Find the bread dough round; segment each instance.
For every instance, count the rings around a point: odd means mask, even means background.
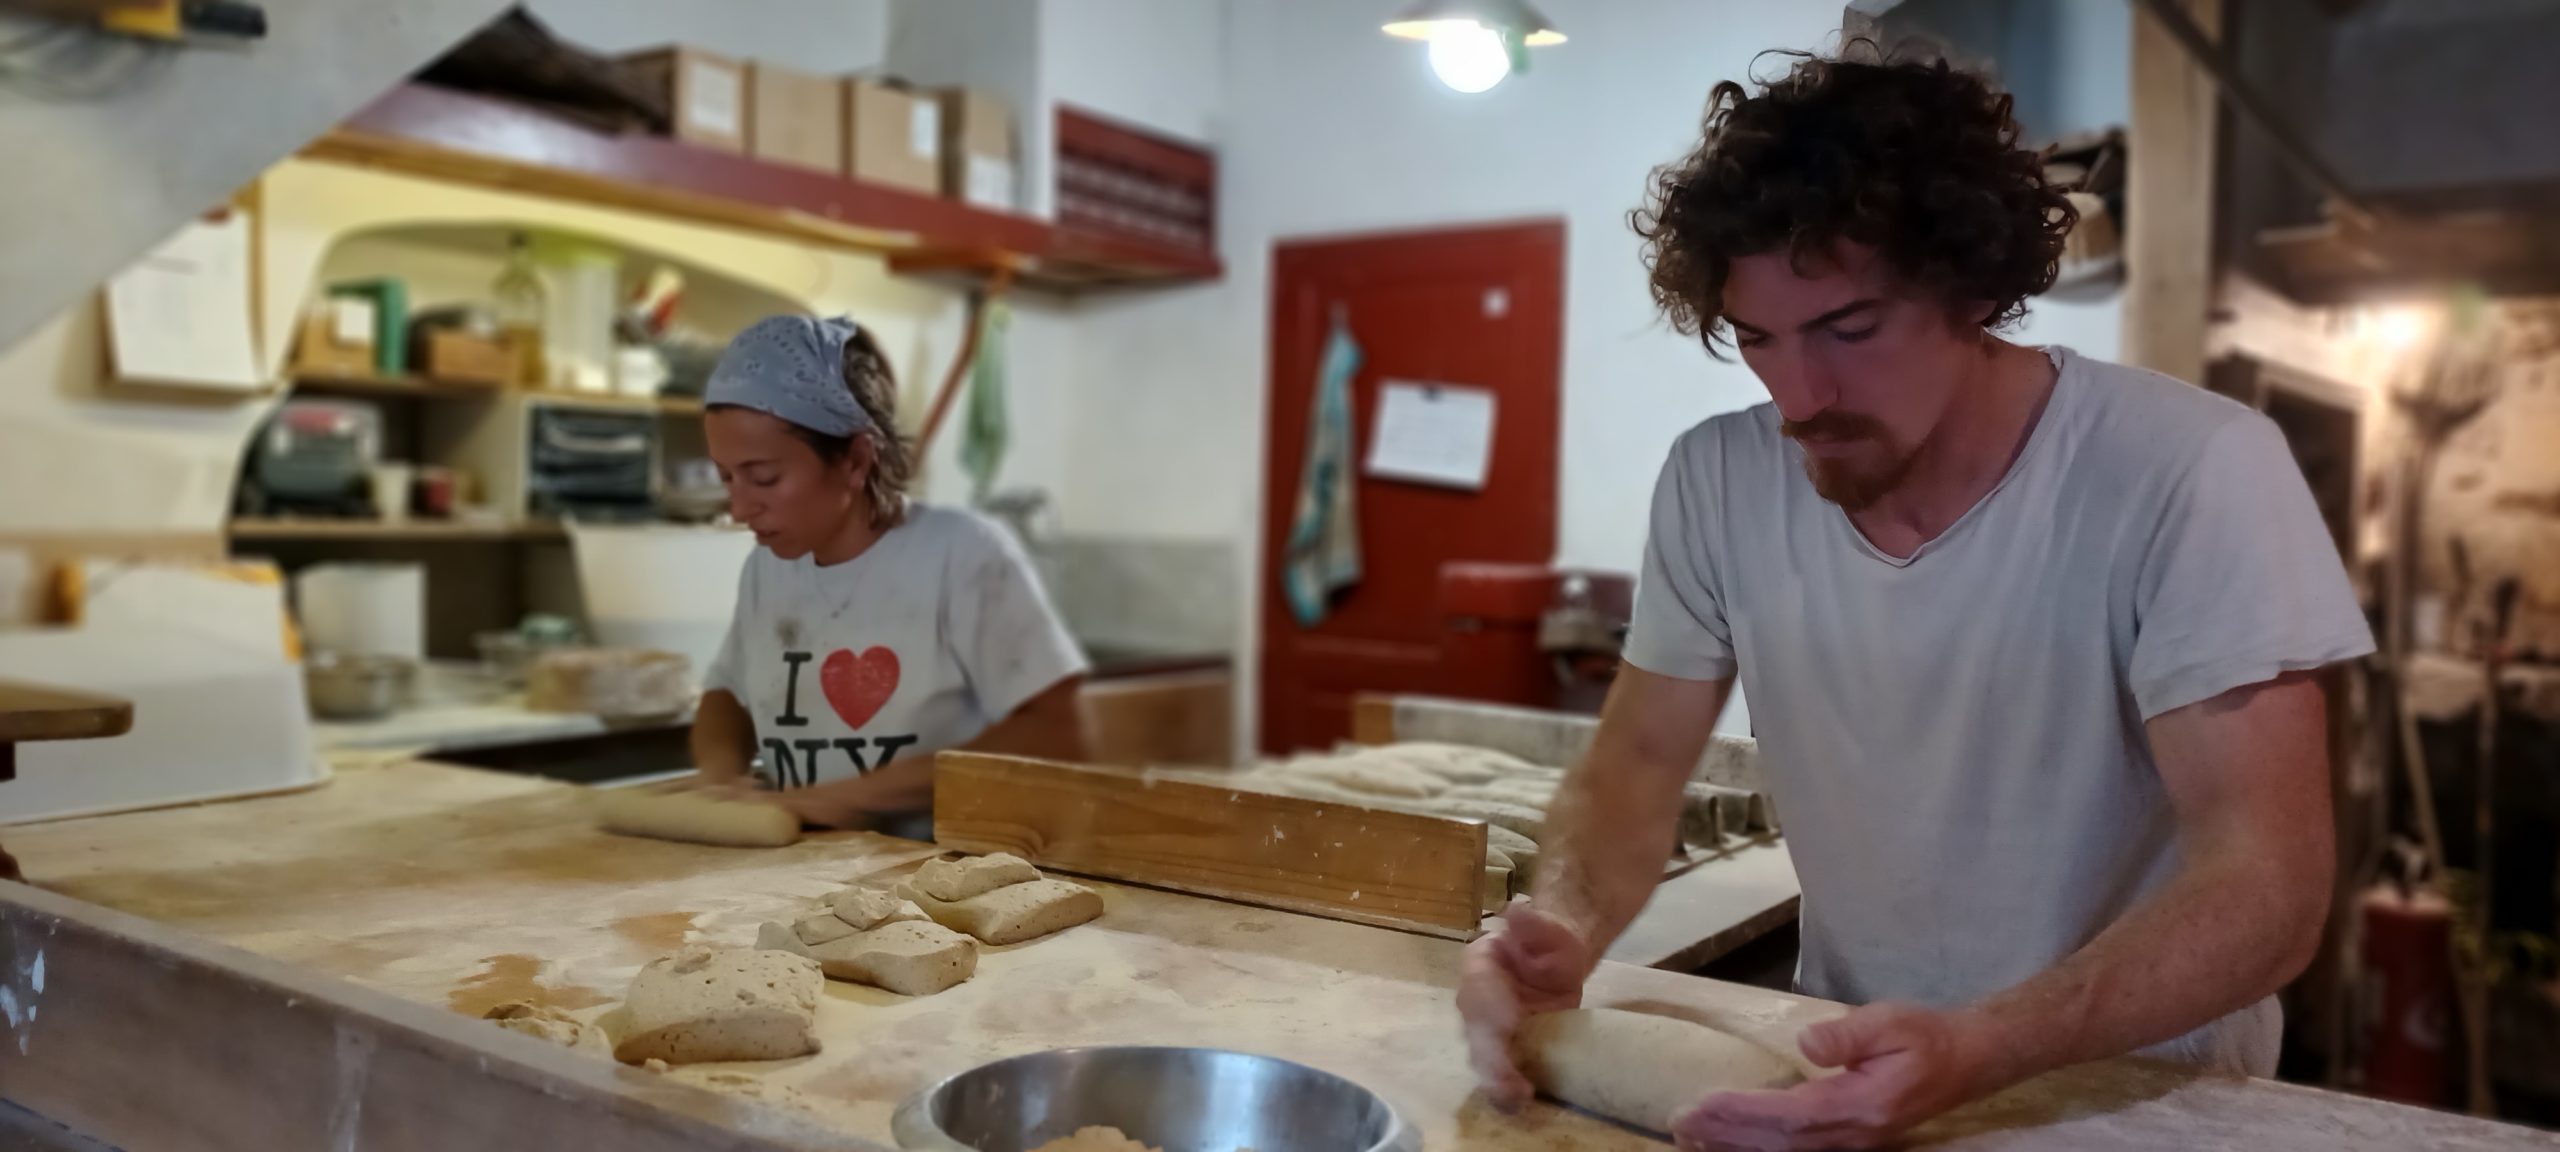
[[[1776,1088],[1801,1082],[1803,1075],[1793,1063],[1754,1043],[1710,1027],[1675,1018],[1615,1009],[1576,1009],[1533,1017],[1517,1033],[1513,1050],[1523,1072],[1542,1093],[1603,1116],[1657,1133],[1669,1133],[1673,1120],[1714,1092]]]

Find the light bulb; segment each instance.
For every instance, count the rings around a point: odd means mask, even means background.
[[[1436,23],[1430,33],[1428,52],[1431,68],[1443,83],[1457,92],[1472,94],[1487,91],[1501,82],[1511,71],[1510,52],[1495,30],[1473,21],[1453,20]]]

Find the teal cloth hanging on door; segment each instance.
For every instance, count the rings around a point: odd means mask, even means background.
[[[978,350],[971,372],[966,410],[958,454],[959,462],[972,483],[972,503],[983,503],[990,493],[1009,445],[1009,424],[1005,336],[1009,328],[1009,308],[1000,300],[989,301],[983,312]]]
[[[1356,509],[1355,443],[1350,387],[1362,361],[1362,353],[1344,318],[1337,313],[1327,339],[1313,396],[1307,450],[1301,473],[1292,528],[1284,558],[1284,586],[1293,615],[1302,627],[1312,627],[1328,615],[1333,594],[1358,582],[1362,573]]]

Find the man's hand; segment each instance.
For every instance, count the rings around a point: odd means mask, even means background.
[[[2017,1079],[1988,1026],[1968,1011],[1947,1012],[1888,1002],[1865,1006],[1805,1029],[1799,1044],[1806,1057],[1817,1066],[1846,1069],[1842,1073],[1781,1090],[1723,1093],[1711,1096],[1675,1123],[1675,1134],[1682,1149],[1866,1149],[1882,1147],[1913,1126],[1964,1103],[2006,1087]]]
[[[1473,1067],[1491,1103],[1507,1111],[1529,1101],[1534,1091],[1511,1057],[1511,1042],[1520,1025],[1530,1016],[1578,1007],[1582,986],[1597,961],[1583,937],[1561,919],[1542,913],[1524,898],[1511,903],[1496,929],[1467,947],[1457,999]]]

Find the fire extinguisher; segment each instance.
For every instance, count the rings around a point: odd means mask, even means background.
[[[2365,1008],[2364,1092],[2376,1097],[2420,1106],[2440,1107],[2448,1103],[2446,1055],[2454,990],[2449,952],[2453,927],[2452,906],[2443,896],[2425,887],[2404,891],[2389,883],[2368,888],[2360,902]]]

